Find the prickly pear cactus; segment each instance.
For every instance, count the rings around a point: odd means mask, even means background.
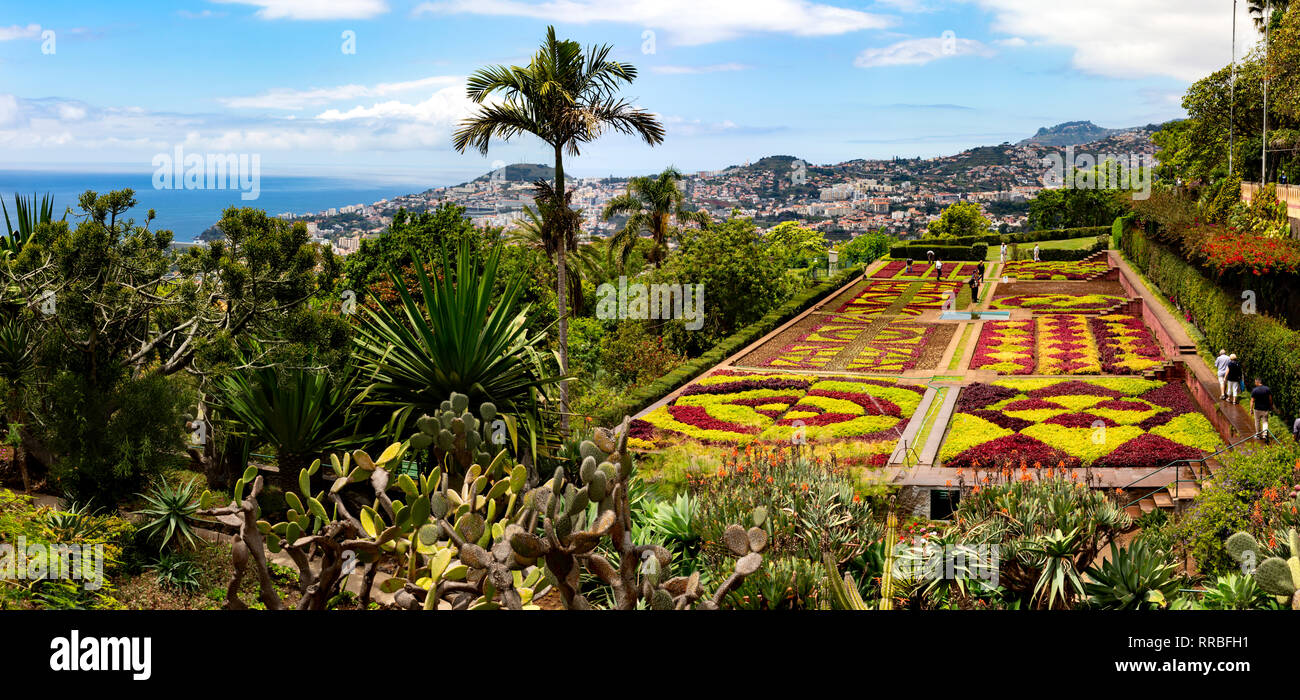
[[[517,441],[517,431],[512,417],[498,413],[494,404],[487,402],[480,404],[477,414],[469,410],[469,399],[465,394],[453,393],[450,399],[443,401],[436,415],[424,415],[416,421],[417,431],[408,438],[409,447],[416,450],[430,449],[433,453],[434,463],[445,468],[451,464],[461,471],[478,464],[481,472],[489,467],[497,453],[508,446],[513,450]]]
[[[1289,529],[1287,535],[1289,554],[1287,560],[1280,557],[1269,557],[1259,561],[1261,548],[1253,536],[1245,532],[1239,532],[1229,537],[1226,543],[1227,552],[1237,561],[1248,566],[1254,565],[1253,576],[1261,589],[1282,599],[1289,599],[1292,609],[1300,610],[1300,533],[1295,529]]]

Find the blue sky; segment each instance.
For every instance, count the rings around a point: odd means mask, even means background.
[[[566,39],[613,45],[615,58],[635,64],[642,75],[625,93],[666,122],[668,139],[656,149],[616,135],[598,141],[567,167],[578,175],[635,174],[673,164],[687,171],[715,169],[779,152],[826,164],[859,157],[932,156],[1029,136],[1040,126],[1084,118],[1113,128],[1181,117],[1180,96],[1190,82],[1230,61],[1231,0],[1099,0],[1070,4],[1044,0],[877,0],[873,2],[790,0],[206,0],[103,2],[56,0],[8,0],[0,21],[0,167],[152,171],[151,159],[180,145],[187,152],[260,154],[263,173],[348,175],[450,184],[486,170],[495,162],[549,162],[548,152],[535,139],[500,145],[487,156],[454,153],[449,135],[472,108],[464,97],[464,77],[483,64],[524,62],[552,22]],[[1238,53],[1255,41],[1249,23],[1238,24]],[[355,36],[355,53],[344,52],[348,36]]]

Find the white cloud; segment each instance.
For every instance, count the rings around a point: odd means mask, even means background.
[[[1047,2],[1040,0],[970,0],[994,14],[993,29],[1010,35],[1034,39],[1039,43],[1066,47],[1073,50],[1072,66],[1082,71],[1109,77],[1131,78],[1151,76],[1166,76],[1190,82],[1199,79],[1230,62],[1232,5],[1221,0],[1095,0],[1085,3]],[[1245,2],[1238,9],[1238,56],[1254,41],[1254,29],[1246,17]]]
[[[150,111],[136,107],[100,107],[62,98],[27,99],[0,93],[0,151],[33,152],[57,148],[65,152],[114,154],[125,160],[137,159],[147,164],[154,153],[169,151],[179,144],[192,151],[248,153],[330,152],[402,152],[415,150],[450,151],[452,133],[460,120],[472,113],[473,106],[464,95],[464,84],[454,84],[434,93],[426,100],[410,104],[392,101],[344,110],[328,110],[314,117],[277,119],[207,114],[181,114]]]
[[[884,47],[866,49],[855,58],[854,65],[861,68],[868,68],[907,65],[923,65],[940,59],[966,55],[990,56],[995,53],[981,42],[971,39],[957,38],[932,37],[906,40]]]
[[[1024,39],[1020,37],[1013,37],[1009,38],[995,40],[993,43],[999,46],[1010,48],[1021,48],[1028,46],[1028,42]]]
[[[389,8],[385,0],[209,0],[216,3],[252,5],[260,8],[256,14],[263,19],[320,20],[349,19],[368,19],[388,12]]]
[[[460,83],[463,79],[452,76],[431,76],[425,78],[402,82],[382,83],[372,86],[354,84],[327,88],[314,88],[302,90],[287,88],[273,89],[259,95],[223,98],[218,101],[229,108],[241,108],[285,110],[300,110],[308,106],[369,97],[382,97],[425,88],[444,86]]]
[[[931,6],[924,0],[877,0],[877,4],[886,5],[892,7],[899,11],[910,13],[923,13],[932,12],[936,9]]]
[[[752,34],[771,33],[810,37],[838,35],[868,29],[883,29],[895,23],[892,17],[803,0],[549,0],[533,3],[516,0],[437,0],[417,5],[414,14],[473,14],[491,16],[517,16],[558,23],[614,22],[635,25],[664,33],[679,45],[696,45],[733,39]]]
[[[16,25],[6,26],[0,26],[0,41],[6,41],[20,39],[35,39],[40,37],[42,27],[38,24],[30,24],[26,26]]]
[[[697,66],[677,65],[660,65],[650,67],[650,71],[657,74],[672,75],[701,74],[719,72],[730,72],[748,70],[751,66],[738,63],[725,63],[719,64]]]

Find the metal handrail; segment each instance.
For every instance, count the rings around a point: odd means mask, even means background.
[[[1233,449],[1240,445],[1255,439],[1262,435],[1262,431],[1221,448],[1215,452],[1196,459],[1185,459],[1175,460],[1155,470],[1120,488],[1119,490],[1125,490],[1148,478],[1169,468],[1196,463],[1203,464],[1209,460]],[[1167,490],[1168,484],[1156,488],[1132,501],[1124,505],[1125,508],[1136,504],[1162,490]],[[1184,482],[1196,483],[1197,479],[1185,479],[1175,478],[1169,484],[1176,484]]]

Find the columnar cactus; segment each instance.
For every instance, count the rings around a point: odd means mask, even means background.
[[[1256,582],[1262,590],[1283,599],[1289,599],[1292,609],[1300,611],[1300,533],[1295,529],[1289,529],[1287,535],[1289,546],[1289,556],[1286,560],[1275,556],[1259,561],[1261,548],[1253,536],[1245,532],[1238,532],[1227,539],[1226,546],[1229,554],[1237,561],[1247,565],[1258,563],[1255,567],[1253,573]]]

